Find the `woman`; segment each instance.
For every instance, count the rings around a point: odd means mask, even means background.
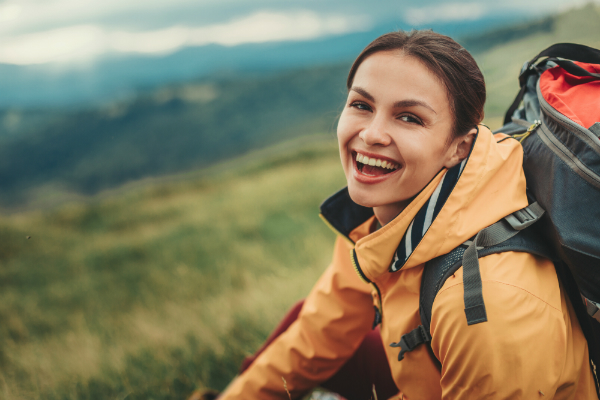
[[[307,297],[297,317],[292,312],[257,358],[226,390],[220,399],[275,399],[296,398],[318,384],[337,384],[337,391],[349,399],[366,399],[364,391],[374,379],[379,398],[419,399],[534,398],[586,399],[597,398],[585,341],[571,307],[561,290],[551,261],[526,253],[506,252],[479,259],[488,322],[467,326],[464,310],[462,268],[442,286],[432,307],[431,347],[421,345],[398,362],[399,348],[389,345],[420,325],[419,292],[424,263],[457,247],[484,228],[527,205],[520,143],[503,135],[494,136],[482,124],[485,88],[482,74],[470,54],[450,38],[428,31],[387,33],[367,46],[354,62],[348,77],[348,97],[337,128],[340,156],[348,187],[328,199],[321,207],[323,218],[338,232],[333,261]],[[355,374],[361,363],[370,367],[364,374]]]

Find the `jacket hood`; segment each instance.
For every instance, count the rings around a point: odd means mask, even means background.
[[[525,177],[522,168],[523,153],[520,143],[504,135],[493,135],[487,127],[480,125],[478,135],[466,164],[458,169],[459,177],[433,221],[404,263],[396,264],[403,270],[415,267],[450,251],[472,237],[480,230],[527,205]],[[350,200],[347,190],[339,192],[321,206],[322,215],[341,233],[349,238],[356,238],[355,250],[357,260],[361,270],[367,279],[374,280],[389,271],[399,245],[405,246],[403,239],[408,229],[419,212],[426,206],[444,178],[449,171],[443,168],[431,181],[399,215],[384,227],[370,234],[364,227],[372,222],[373,210],[357,205]],[[364,234],[357,238],[357,231]]]

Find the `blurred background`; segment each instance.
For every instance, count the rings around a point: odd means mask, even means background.
[[[318,204],[346,182],[338,160],[335,136],[336,119],[345,98],[345,76],[354,57],[376,36],[395,29],[430,28],[453,37],[474,54],[484,73],[488,89],[485,123],[496,129],[518,88],[517,76],[523,62],[554,42],[576,42],[600,48],[600,3],[558,0],[447,2],[439,0],[406,1],[220,0],[0,0],[0,399],[183,399],[195,388],[223,389],[236,372],[243,357],[254,352],[289,307],[305,295],[329,263],[335,236],[318,218]]]

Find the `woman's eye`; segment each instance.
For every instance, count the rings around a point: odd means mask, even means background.
[[[423,125],[422,124],[421,120],[414,116],[409,114],[404,114],[399,116],[399,119],[405,122],[411,123],[415,123],[421,125]]]
[[[350,104],[350,107],[352,107],[360,110],[371,111],[371,107],[365,103],[363,102],[354,102]]]

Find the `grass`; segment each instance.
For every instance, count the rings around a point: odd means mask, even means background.
[[[242,358],[256,349],[292,303],[305,296],[329,262],[334,235],[318,219],[318,205],[324,197],[345,184],[334,143],[329,141],[249,162],[213,175],[171,182],[161,182],[83,203],[74,203],[52,210],[23,212],[0,217],[0,378],[0,398],[7,399],[168,399],[183,398],[197,387],[223,388],[235,374]]]

